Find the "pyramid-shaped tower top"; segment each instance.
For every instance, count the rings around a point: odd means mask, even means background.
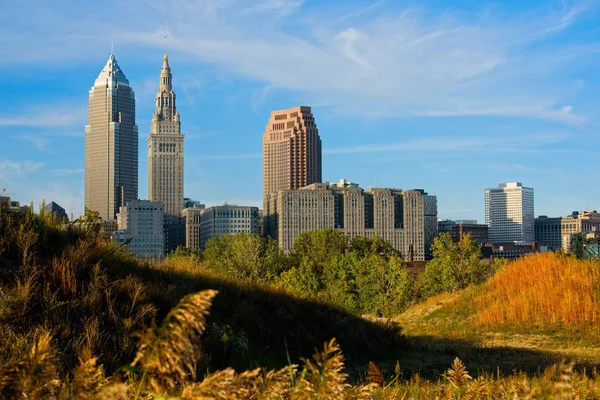
[[[108,83],[112,85],[116,83],[129,86],[129,82],[123,72],[120,68],[114,56],[112,53],[106,64],[100,73],[93,86],[103,86]]]

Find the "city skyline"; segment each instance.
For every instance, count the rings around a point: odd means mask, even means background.
[[[120,32],[102,18],[107,10],[66,2],[56,16],[60,26],[51,34],[17,34],[15,20],[32,21],[49,7],[43,3],[32,1],[8,5],[2,21],[6,34],[0,41],[0,48],[12,55],[11,46],[29,49],[12,56],[0,67],[4,74],[3,93],[12,100],[0,113],[0,187],[6,186],[14,200],[54,201],[75,214],[83,212],[83,142],[88,88],[109,54],[111,40],[116,42],[115,53],[136,94],[136,124],[147,134],[153,114],[157,64],[164,53],[163,35],[169,36],[169,55],[178,72],[178,108],[185,117],[181,130],[186,133],[185,195],[211,205],[230,203],[262,206],[261,136],[270,111],[302,105],[311,106],[323,144],[323,181],[351,180],[365,187],[425,188],[437,196],[440,218],[484,220],[483,189],[503,182],[518,181],[536,190],[535,215],[564,216],[574,210],[599,209],[600,189],[588,183],[596,180],[594,169],[582,170],[582,163],[599,158],[594,146],[584,146],[598,129],[597,101],[598,35],[592,26],[599,9],[595,3],[564,3],[494,6],[441,8],[434,2],[418,7],[390,2],[332,2],[326,7],[300,1],[256,2],[257,6],[237,10],[209,1],[188,11],[165,16],[157,10],[144,11]],[[139,133],[139,198],[147,194],[146,134]],[[96,17],[94,35],[84,38],[74,34],[91,22],[78,19],[84,9]],[[273,21],[245,38],[243,34],[255,20]],[[192,29],[193,20],[205,22],[206,32]],[[390,48],[407,62],[383,55]],[[451,43],[456,52],[438,50]],[[231,49],[226,46],[209,47],[230,40]],[[283,22],[298,19],[291,28]],[[267,29],[276,34],[268,40]],[[269,58],[264,51],[282,58]]]

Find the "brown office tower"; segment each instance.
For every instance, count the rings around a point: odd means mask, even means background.
[[[180,214],[184,208],[184,136],[181,132],[180,116],[176,108],[176,97],[172,87],[172,76],[167,55],[165,54],[161,71],[159,89],[155,99],[156,103],[156,110],[152,118],[151,133],[147,138],[148,146],[148,196],[150,201],[163,203],[165,215],[165,236],[166,244],[165,248],[167,254],[173,250],[179,245],[185,245],[185,223]]]
[[[84,198],[85,207],[93,211],[97,211],[103,220],[115,220],[120,207],[133,200],[138,200],[138,129],[135,123],[135,103],[134,92],[112,54],[89,92],[88,111],[88,123],[85,128],[85,173]]]
[[[300,106],[292,109],[273,111],[267,125],[263,138],[264,210],[264,234],[270,235],[276,222],[269,216],[276,215],[276,210],[269,209],[269,196],[275,195],[282,190],[298,189],[314,183],[320,183],[322,179],[321,141],[310,107]]]

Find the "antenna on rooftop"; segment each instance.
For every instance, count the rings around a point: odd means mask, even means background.
[[[114,56],[114,41],[112,41],[111,44],[111,56]]]
[[[168,49],[167,44],[168,46],[167,39],[167,35],[165,35],[164,38],[165,54],[166,54]]]

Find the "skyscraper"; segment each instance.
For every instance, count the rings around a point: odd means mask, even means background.
[[[292,109],[273,111],[266,127],[266,131],[263,136],[263,148],[264,196],[278,192],[279,190],[298,189],[313,183],[320,183],[322,178],[321,142],[315,122],[310,107],[300,106]]]
[[[277,196],[278,191],[298,189],[314,183],[320,183],[322,179],[321,140],[310,107],[300,106],[291,109],[272,111],[263,138],[263,169],[264,207],[263,232],[266,236],[273,235],[277,224],[277,202],[270,201],[270,197]]]
[[[135,122],[135,103],[134,92],[112,53],[106,64],[100,73],[89,93],[88,110],[88,123],[85,128],[85,207],[97,212],[104,220],[114,220],[120,206],[138,198],[138,128]]]
[[[518,182],[500,183],[498,188],[485,189],[485,217],[489,230],[488,234],[490,243],[497,243],[520,242],[531,243],[535,241],[534,220],[534,192],[532,188],[524,187]]]
[[[165,220],[166,248],[167,253],[173,250],[179,245],[185,245],[185,225],[180,215],[184,207],[184,137],[181,133],[180,117],[176,107],[176,97],[172,87],[172,77],[167,54],[165,54],[160,75],[160,83],[158,92],[156,96],[156,110],[152,119],[151,132],[147,139],[148,145],[148,196],[150,201],[164,203]]]

